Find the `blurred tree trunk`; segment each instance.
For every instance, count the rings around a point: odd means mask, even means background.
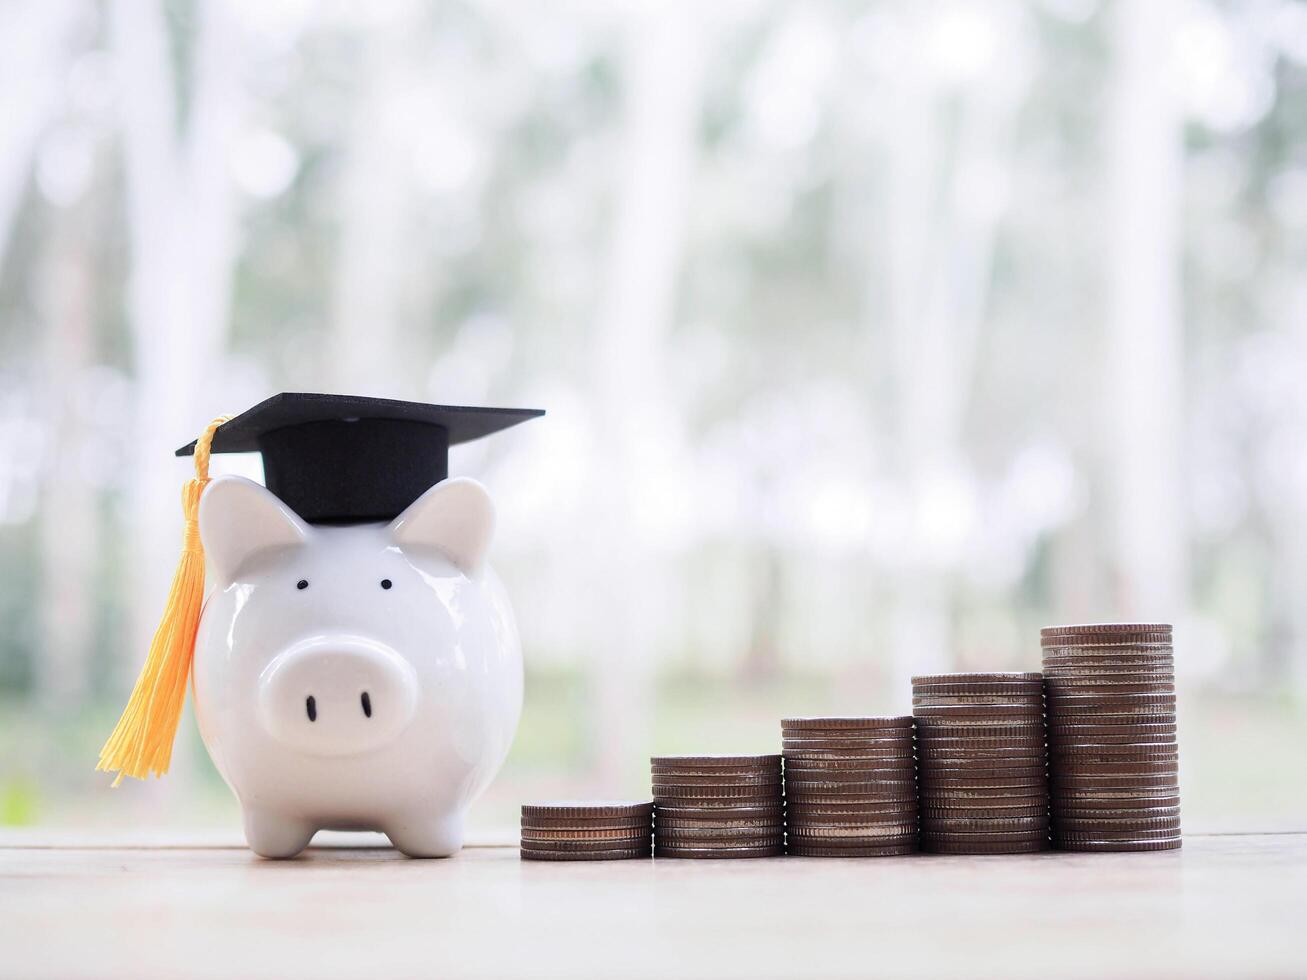
[[[657,477],[669,442],[684,437],[678,408],[669,401],[664,359],[673,320],[682,258],[690,180],[696,152],[705,32],[687,4],[675,2],[633,18],[624,42],[625,117],[615,220],[593,348],[594,421],[604,456],[611,460],[611,483],[600,492],[591,534],[595,596],[591,651],[597,683],[595,720],[601,777],[612,781],[647,749],[660,638],[666,637],[670,565],[640,534],[641,481]]]
[[[89,679],[95,604],[95,576],[99,558],[99,521],[96,488],[84,473],[84,459],[89,430],[82,380],[97,353],[93,311],[94,297],[93,264],[88,244],[96,238],[96,222],[85,220],[94,207],[87,203],[55,211],[41,290],[44,334],[46,417],[51,420],[50,459],[42,502],[41,549],[41,637],[35,665],[37,696],[43,707],[58,716],[70,713],[83,705]]]
[[[1106,355],[1102,365],[1103,418],[1107,421],[1105,471],[1112,511],[1110,564],[1115,574],[1115,602],[1111,614],[1120,618],[1170,621],[1185,616],[1188,598],[1183,516],[1187,505],[1183,465],[1183,340],[1180,302],[1182,147],[1181,119],[1167,70],[1178,16],[1174,0],[1155,0],[1149,3],[1117,2],[1110,17],[1113,64],[1107,123],[1107,262]]]
[[[0,10],[0,148],[0,265],[4,259],[11,232],[31,174],[31,164],[39,138],[54,115],[71,58],[70,32],[78,14],[87,10],[79,0],[50,0],[37,4],[9,4]]]
[[[893,596],[889,680],[898,690],[909,684],[912,672],[948,670],[953,661],[951,637],[956,575],[975,515],[976,498],[963,445],[976,364],[977,342],[988,302],[995,244],[1009,196],[1013,122],[1029,84],[1019,42],[1005,56],[986,67],[982,74],[947,87],[927,66],[918,64],[897,72],[887,97],[884,140],[889,167],[884,189],[886,212],[882,256],[889,273],[883,302],[892,370],[892,420],[899,476],[911,517],[905,552],[891,584]],[[989,3],[983,9],[1006,24],[997,34],[1023,42],[1026,27],[1013,4]],[[936,9],[917,10],[914,37],[926,31]]]
[[[225,5],[215,0],[199,5],[191,101],[182,126],[176,98],[182,87],[176,77],[162,5],[156,0],[119,0],[112,6],[112,42],[119,85],[131,263],[127,305],[135,344],[136,407],[130,535],[135,551],[130,583],[133,617],[123,667],[124,685],[142,659],[166,596],[181,542],[180,490],[191,474],[190,460],[173,460],[172,450],[195,437],[212,416],[229,409],[219,391],[235,256],[235,204],[229,178],[230,149],[241,112],[242,49]],[[188,754],[174,754],[174,768],[185,772]]]
[[[416,364],[406,353],[400,327],[403,271],[412,251],[405,239],[407,216],[413,202],[404,165],[409,158],[397,144],[393,121],[393,105],[405,93],[399,77],[403,67],[392,63],[396,51],[403,51],[401,18],[395,17],[370,32],[363,42],[364,55],[358,71],[361,92],[354,103],[341,178],[341,227],[332,301],[328,374],[336,391],[390,397],[417,396]]]

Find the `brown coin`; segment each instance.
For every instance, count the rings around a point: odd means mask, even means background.
[[[1049,756],[1069,762],[1083,761],[1092,762],[1118,762],[1132,760],[1144,761],[1173,759],[1178,756],[1178,745],[1174,742],[1167,744],[1147,744],[1139,745],[1127,743],[1101,745],[1072,743],[1060,743],[1050,747]]]
[[[1181,808],[1177,805],[1154,807],[1062,807],[1054,805],[1053,814],[1060,819],[1095,821],[1143,821],[1179,817]]]
[[[787,829],[793,831],[816,827],[917,827],[916,810],[912,810],[907,813],[862,815],[858,817],[851,815],[844,817],[791,817],[786,823]]]
[[[821,729],[817,728],[785,729],[782,733],[782,742],[803,741],[836,741],[842,744],[850,742],[866,742],[870,744],[886,744],[910,741],[914,735],[914,726],[862,729],[836,728]]]
[[[914,756],[906,756],[896,759],[888,759],[871,757],[846,755],[841,757],[830,756],[824,757],[815,757],[805,754],[786,754],[786,773],[796,768],[818,768],[823,770],[864,769],[868,768],[893,770],[912,769],[915,764]]]
[[[628,828],[640,828],[650,826],[652,819],[648,815],[628,818],[587,818],[565,817],[552,818],[534,817],[522,817],[521,822],[522,829],[538,829],[542,830],[555,829],[573,830],[578,829],[611,830]]]
[[[1042,713],[1044,703],[1042,693],[1025,697],[1009,694],[985,695],[956,694],[940,695],[915,695],[913,699],[914,711],[922,707],[975,707],[998,706],[1019,706]]]
[[[891,818],[900,814],[915,813],[917,808],[915,796],[908,800],[899,801],[856,803],[810,804],[790,800],[787,805],[787,815],[790,820],[813,819],[836,819],[844,817],[857,818],[872,817],[879,818]]]
[[[1128,683],[1150,683],[1162,679],[1174,679],[1174,664],[1167,661],[1155,661],[1151,663],[1123,662],[1118,660],[1107,663],[1077,663],[1061,665],[1051,665],[1046,668],[1045,687],[1049,688],[1059,685],[1073,685],[1082,681],[1094,682],[1101,681],[1122,681]]]
[[[1139,776],[1158,775],[1178,775],[1178,760],[1174,757],[1168,760],[1146,760],[1130,759],[1112,763],[1092,762],[1081,759],[1071,759],[1061,758],[1052,763],[1052,772],[1054,776],[1063,776],[1072,775],[1089,777],[1123,775]]]
[[[737,767],[702,765],[697,766],[692,764],[680,765],[657,764],[651,766],[651,773],[655,775],[688,776],[711,778],[728,778],[749,779],[766,778],[778,774],[780,770],[779,764],[762,766]]]
[[[903,715],[894,716],[829,716],[795,717],[781,719],[782,730],[835,729],[842,730],[887,729],[910,728],[912,724],[911,716]]]
[[[651,766],[666,766],[671,769],[683,766],[693,769],[702,766],[719,766],[727,768],[775,767],[780,765],[780,755],[655,755],[649,759]]]
[[[669,827],[692,828],[729,828],[734,827],[745,828],[758,827],[765,828],[784,824],[783,810],[777,809],[760,816],[729,816],[724,817],[714,814],[703,817],[698,816],[686,817],[667,816],[660,811],[655,825],[659,828]]]
[[[642,846],[647,846],[652,839],[652,835],[646,835],[636,839],[602,840],[549,840],[545,841],[522,839],[520,845],[521,850],[559,852],[632,849]]]
[[[649,836],[651,829],[641,828],[625,828],[614,830],[604,830],[582,829],[577,830],[555,829],[537,829],[523,828],[521,835],[522,841],[564,841],[568,840],[587,841],[636,840]]]
[[[997,683],[1001,684],[1020,683],[1042,683],[1042,674],[1038,672],[960,672],[953,673],[913,675],[912,680],[913,687],[941,684],[974,684]]]
[[[918,849],[916,842],[894,845],[828,846],[812,844],[790,844],[787,848],[788,855],[795,857],[820,858],[863,858],[886,857],[915,854]]]
[[[704,848],[671,847],[655,846],[654,852],[655,858],[720,859],[757,858],[779,856],[784,853],[783,845],[759,847],[726,847]]]
[[[1054,845],[1058,850],[1090,852],[1111,852],[1150,851],[1179,849],[1182,845],[1182,838],[1178,835],[1172,838],[1140,840],[1069,840],[1055,839]]]
[[[1019,766],[991,767],[986,760],[973,763],[962,763],[952,760],[948,764],[932,762],[920,766],[921,778],[926,780],[947,779],[983,779],[990,780],[1043,778],[1047,772],[1045,764],[1041,762]]]
[[[1101,696],[1105,697],[1128,696],[1156,696],[1175,695],[1175,685],[1173,681],[1161,681],[1153,683],[1098,683],[1054,688],[1050,686],[1049,701],[1055,705],[1051,710],[1056,711],[1061,699],[1065,697],[1078,697]]]
[[[971,791],[950,791],[951,795],[942,795],[923,796],[920,805],[922,812],[933,811],[939,809],[990,809],[1008,806],[1025,808],[1030,807],[1048,808],[1050,796],[1046,793],[1024,793],[1008,795],[979,795]]]
[[[937,842],[956,843],[1004,843],[1048,840],[1049,832],[1047,828],[1036,827],[1028,830],[996,832],[991,831],[961,832],[953,830],[936,831],[923,824],[921,832],[922,845],[932,845]]]
[[[1050,713],[1070,714],[1079,713],[1116,713],[1130,715],[1173,712],[1176,702],[1176,695],[1172,693],[1142,694],[1113,693],[1099,694],[1087,693],[1065,694],[1056,691],[1047,701],[1047,708]]]
[[[892,756],[911,755],[915,747],[915,740],[911,738],[876,740],[852,739],[793,739],[785,738],[783,742],[783,754],[787,755],[793,752],[816,753],[881,755]]]
[[[701,800],[682,807],[660,804],[656,805],[655,818],[657,822],[666,819],[727,820],[746,819],[768,819],[783,816],[784,808],[782,801],[770,800],[765,804],[751,805],[718,804],[715,800],[711,806],[704,806]]]
[[[1012,807],[979,807],[955,808],[934,806],[922,807],[920,813],[921,820],[988,819],[1006,820],[1045,817],[1049,814],[1046,804]]]
[[[546,861],[592,861],[638,859],[650,858],[651,848],[646,846],[635,849],[616,849],[584,852],[580,851],[544,851],[520,850],[520,856],[523,860]]]
[[[781,770],[760,772],[750,774],[730,772],[707,773],[709,772],[691,773],[653,772],[652,777],[655,781],[691,785],[755,786],[778,782],[781,778]]]
[[[728,779],[719,780],[703,779],[692,779],[655,774],[652,782],[653,794],[656,798],[662,794],[685,795],[706,795],[715,797],[725,795],[766,796],[780,793],[783,780],[779,774],[770,777],[765,781],[739,781]]]
[[[767,797],[711,797],[705,796],[691,797],[667,795],[658,795],[659,812],[667,808],[678,809],[692,809],[707,813],[716,810],[727,810],[744,805],[752,806],[783,805],[784,797],[778,793]]]
[[[844,770],[796,769],[787,774],[787,791],[796,785],[802,790],[819,783],[824,788],[831,786],[846,786],[852,784],[867,786],[872,784],[878,789],[901,790],[908,791],[916,786],[914,769],[889,770]]]
[[[1076,624],[1042,627],[1040,631],[1041,639],[1088,636],[1099,637],[1109,637],[1124,634],[1147,633],[1172,634],[1174,626],[1164,623],[1096,623],[1094,624]]]
[[[787,795],[810,793],[827,793],[834,792],[871,795],[882,794],[888,799],[902,793],[910,795],[916,790],[915,779],[877,779],[863,778],[863,774],[854,772],[847,778],[832,778],[832,774],[824,774],[817,778],[799,778],[798,774],[785,782]]]
[[[904,844],[916,837],[916,823],[886,823],[886,825],[870,825],[859,827],[848,825],[835,825],[828,827],[789,827],[789,840],[855,840],[861,844],[885,843],[890,844]]]
[[[1096,773],[1081,767],[1070,769],[1054,768],[1049,777],[1051,784],[1061,787],[1090,789],[1103,787],[1126,788],[1153,786],[1175,786],[1179,773],[1174,765],[1157,771],[1138,773]]]
[[[1179,817],[1162,820],[1129,822],[1119,821],[1073,821],[1062,817],[1055,821],[1056,834],[1063,839],[1118,839],[1122,838],[1143,839],[1150,836],[1177,836],[1180,831],[1181,822]]]
[[[956,769],[975,770],[1007,770],[1019,772],[1045,770],[1047,761],[1042,751],[1039,755],[1021,756],[1016,757],[971,756],[952,754],[944,756],[933,756],[921,759],[917,769],[939,772]]]
[[[991,719],[997,724],[1002,724],[1012,721],[1034,723],[1029,719],[1043,719],[1043,701],[1032,703],[970,704],[947,704],[943,705],[923,704],[914,707],[914,716],[920,725],[922,718],[933,719],[959,719],[958,723],[967,723],[961,719],[978,719],[978,723]]]
[[[576,818],[611,817],[642,817],[652,814],[652,802],[603,801],[592,802],[567,802],[523,804],[521,808],[522,817],[553,817]]]
[[[971,738],[978,744],[993,738],[1037,738],[1042,742],[1044,735],[1044,725],[988,725],[978,725],[969,729],[963,725],[939,725],[932,728],[930,733],[921,740],[921,745],[927,745],[929,738]]]
[[[858,805],[872,803],[897,802],[902,804],[913,803],[917,800],[915,792],[897,793],[805,792],[790,794],[789,804],[802,806],[811,805]]]
[[[1120,806],[1130,803],[1149,806],[1179,805],[1178,788],[1092,789],[1055,788],[1053,794],[1059,805],[1066,806],[1083,807],[1091,803],[1112,803]]]
[[[922,841],[922,850],[930,853],[949,855],[987,855],[1033,853],[1048,850],[1050,846],[1048,841],[1043,839],[1013,841],[967,841],[946,840]]]
[[[933,793],[950,790],[993,790],[1034,792],[1049,786],[1047,778],[1042,774],[1036,778],[1002,778],[998,779],[970,778],[923,778],[919,786],[923,793]]]
[[[1103,745],[1176,745],[1178,733],[1174,724],[1167,725],[1129,726],[1051,726],[1049,732],[1049,747],[1071,747]]]
[[[1058,793],[1053,801],[1054,813],[1072,810],[1111,810],[1167,808],[1180,806],[1180,797],[1177,791],[1145,791],[1124,791],[1128,796],[1112,796],[1101,793],[1087,792],[1074,792]]]
[[[1055,687],[1059,681],[1096,677],[1113,678],[1124,675],[1138,676],[1149,681],[1159,677],[1174,678],[1174,663],[1170,659],[1155,658],[1150,660],[1080,660],[1051,663],[1047,666],[1046,684]]]
[[[974,817],[922,818],[921,825],[923,832],[928,830],[937,834],[945,834],[953,832],[976,833],[982,832],[1001,833],[1046,830],[1051,822],[1046,814],[1032,817],[1016,818],[982,818]]]
[[[702,831],[660,830],[655,837],[656,846],[670,847],[681,846],[700,848],[724,846],[743,847],[765,847],[778,846],[784,844],[784,830],[757,833],[745,832],[710,833]]]

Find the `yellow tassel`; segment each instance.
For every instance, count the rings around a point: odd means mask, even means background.
[[[232,416],[222,416],[213,420],[197,441],[194,453],[195,478],[184,487],[182,497],[185,524],[183,549],[160,624],[153,637],[147,657],[128,704],[117,725],[101,751],[97,770],[117,772],[113,785],[117,787],[125,775],[144,780],[150,773],[160,776],[167,772],[192,664],[204,592],[205,561],[198,525],[199,501],[207,483],[211,445],[215,431]]]

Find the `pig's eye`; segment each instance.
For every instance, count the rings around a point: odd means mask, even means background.
[[[304,579],[298,581],[296,586],[298,590],[303,590],[307,588],[309,584],[308,580]]]
[[[387,590],[391,588],[393,583],[390,579],[383,579],[380,583],[381,589]]]

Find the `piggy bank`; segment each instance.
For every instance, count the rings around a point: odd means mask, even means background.
[[[402,852],[413,857],[449,856],[461,848],[466,809],[497,772],[510,746],[522,708],[523,670],[519,639],[506,594],[484,559],[494,526],[494,508],[483,486],[469,479],[450,479],[436,484],[391,522],[336,526],[305,523],[273,493],[246,479],[227,475],[210,482],[200,502],[199,527],[214,587],[201,616],[193,668],[195,712],[204,743],[220,773],[240,801],[248,845],[261,856],[281,859],[299,854],[318,829],[379,830]]]

